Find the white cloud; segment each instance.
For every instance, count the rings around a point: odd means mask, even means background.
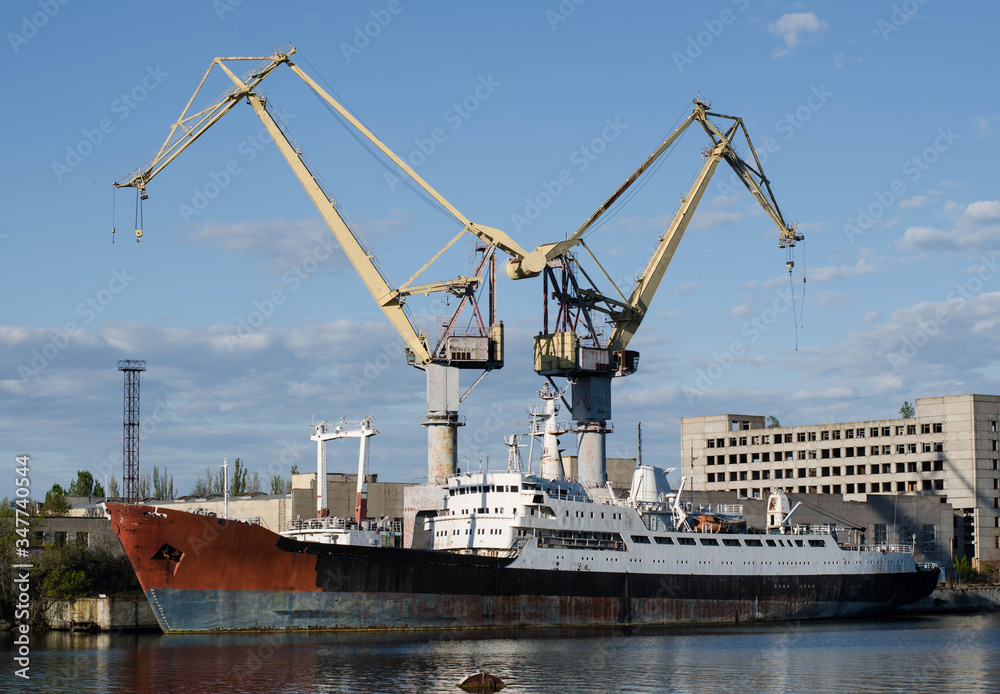
[[[790,13],[782,15],[779,19],[767,28],[770,33],[781,36],[785,43],[785,47],[776,49],[772,54],[775,59],[783,57],[800,45],[804,37],[808,35],[816,37],[828,28],[828,24],[816,17],[815,13]]]
[[[616,226],[621,229],[632,232],[641,232],[651,230],[662,230],[670,223],[671,218],[667,216],[656,216],[648,218],[635,216],[631,217],[618,218],[616,221]]]
[[[974,118],[973,121],[974,128],[977,134],[984,138],[988,138],[992,136],[994,132],[993,128],[995,123],[1000,119],[1000,115],[994,116],[983,116],[981,115]]]
[[[840,293],[831,291],[825,291],[818,297],[817,301],[818,305],[822,306],[841,307],[846,305],[848,296],[844,293]]]
[[[699,289],[699,285],[695,283],[686,283],[681,285],[676,288],[675,293],[679,295],[686,295],[691,293],[698,289]]]
[[[949,231],[923,226],[916,226],[908,228],[897,242],[898,247],[905,251],[917,252],[940,251],[983,253],[993,253],[1000,245],[1000,200],[976,201],[963,208],[955,203],[946,203],[945,210],[948,215],[957,215],[953,229]]]
[[[724,226],[736,223],[743,219],[743,215],[739,213],[717,210],[702,209],[697,211],[692,219],[690,226],[694,229],[710,229]]]
[[[860,258],[853,266],[849,265],[813,267],[803,268],[803,273],[809,282],[828,282],[844,277],[870,275],[880,271],[865,258]],[[758,288],[770,288],[788,283],[788,277],[787,273],[770,278],[764,282],[751,281],[742,286],[747,289]]]
[[[901,209],[916,208],[924,207],[929,201],[928,197],[920,195],[918,195],[906,200],[900,200],[898,205]]]
[[[751,306],[747,303],[742,303],[730,310],[730,317],[737,318],[744,318],[750,315],[752,311]]]

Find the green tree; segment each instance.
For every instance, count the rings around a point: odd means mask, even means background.
[[[249,481],[247,484],[247,493],[256,493],[261,491],[261,482],[259,474],[255,471],[250,477]]]
[[[67,496],[92,497],[104,497],[104,491],[102,487],[88,470],[78,471],[76,480],[71,483],[66,493]]]
[[[769,415],[766,420],[766,424],[767,428],[779,428],[781,425],[778,419],[774,415]]]
[[[978,573],[972,565],[967,557],[963,556],[953,561],[953,567],[956,579],[962,583],[973,583],[977,581],[979,577]]]
[[[176,489],[175,491],[173,476],[167,474],[167,469],[165,466],[161,474],[159,467],[154,465],[152,475],[153,497],[157,499],[172,499],[176,497]]]
[[[120,498],[121,496],[119,485],[115,477],[111,475],[108,485],[109,488],[108,491],[109,496],[113,498]]]
[[[274,473],[270,479],[270,494],[281,494],[291,492],[291,479],[287,480],[277,473]]]
[[[233,474],[231,478],[230,489],[230,495],[235,496],[243,495],[247,493],[247,471],[238,456],[235,461]]]
[[[42,514],[48,516],[56,516],[63,515],[70,509],[66,499],[66,491],[57,483],[46,493],[45,502],[42,509]]]
[[[142,499],[151,497],[152,487],[152,478],[149,471],[141,472],[136,481],[136,485],[135,489],[137,498]]]
[[[902,418],[907,419],[915,417],[915,410],[913,405],[908,401],[904,401],[904,402],[899,411]]]

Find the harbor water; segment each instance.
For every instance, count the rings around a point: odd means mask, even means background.
[[[358,692],[381,693],[458,692],[456,682],[481,669],[498,675],[508,684],[504,692],[617,692],[622,693],[677,692],[705,694],[713,692],[949,692],[996,692],[1000,687],[1000,613],[974,615],[898,616],[887,619],[665,628],[387,634],[284,634],[195,635],[35,633],[31,640],[29,682],[15,676],[13,635],[0,635],[8,663],[0,691],[72,692],[76,694],[130,692]]]

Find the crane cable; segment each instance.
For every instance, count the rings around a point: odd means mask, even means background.
[[[112,191],[113,204],[112,209],[113,209],[112,216],[112,243],[114,244],[115,240],[115,236],[116,208],[116,195],[117,189],[113,188]]]
[[[314,96],[337,120],[346,131],[384,168],[414,193],[447,218],[459,224],[462,222],[427,194],[422,188],[418,188],[409,176],[402,176],[395,166],[390,166],[383,156],[374,150],[372,144],[365,138],[361,137],[355,128],[349,125],[339,113],[317,93],[313,91]],[[311,69],[344,106],[359,122],[363,122],[354,112],[306,57],[300,53],[303,60],[309,65]]]
[[[789,248],[786,256],[786,267],[788,268],[790,287],[790,291],[793,313],[793,319],[795,334],[795,351],[798,351],[798,332],[801,327],[804,327],[804,306],[806,279],[804,269],[803,274],[802,298],[800,308],[796,308],[794,285],[792,276],[794,265],[792,248]],[[804,249],[802,255],[802,261],[804,266]]]

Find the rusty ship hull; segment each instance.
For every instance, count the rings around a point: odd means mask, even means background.
[[[875,616],[928,595],[934,587],[937,575],[920,571],[902,573],[727,576],[521,569],[512,566],[513,558],[486,557],[437,551],[337,545],[295,541],[258,526],[159,507],[108,503],[108,514],[164,632],[187,632],[297,630],[386,630],[698,623],[784,620]]]

